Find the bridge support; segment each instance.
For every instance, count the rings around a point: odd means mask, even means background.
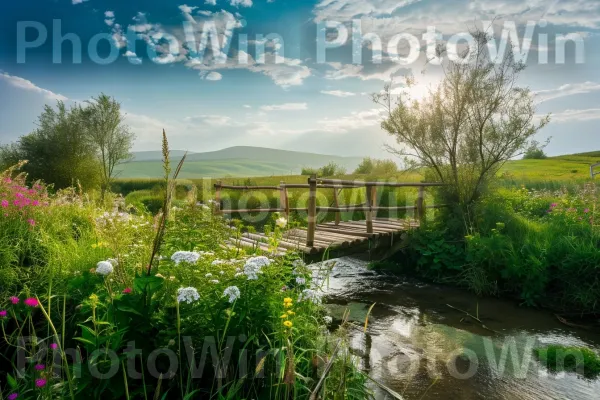
[[[317,179],[316,175],[312,175],[309,179],[309,194],[307,208],[308,206],[307,215],[307,224],[308,222],[307,231],[307,239],[306,246],[310,248],[314,246],[314,243],[316,227],[317,218],[316,203]]]

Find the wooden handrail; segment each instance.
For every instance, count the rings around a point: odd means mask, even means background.
[[[317,183],[329,185],[342,186],[346,187],[347,186],[363,187],[366,186],[389,187],[434,187],[447,186],[448,184],[437,182],[426,183],[426,182],[403,183],[393,182],[376,182],[354,181],[331,179],[324,179],[316,178]],[[309,185],[311,180],[314,178],[309,178]]]
[[[272,190],[277,191],[281,190],[281,187],[277,186],[242,186],[228,185],[224,185],[217,183],[214,186],[215,188],[220,189],[242,190]]]

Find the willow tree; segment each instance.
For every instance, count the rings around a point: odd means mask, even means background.
[[[130,150],[136,137],[125,123],[120,104],[113,98],[105,94],[101,94],[96,98],[92,98],[92,100],[87,102],[87,107],[81,109],[82,114],[86,122],[87,135],[95,148],[98,161],[101,168],[101,185],[102,197],[109,188],[115,176],[115,167],[119,164],[128,160],[131,158]]]
[[[530,144],[534,135],[549,122],[549,116],[536,118],[533,96],[529,89],[517,85],[518,77],[526,66],[515,60],[510,50],[503,57],[492,59],[488,51],[488,44],[492,38],[483,32],[475,32],[473,42],[450,61],[443,64],[444,78],[420,100],[412,100],[406,95],[394,96],[388,83],[383,92],[374,96],[374,101],[385,107],[386,115],[381,127],[395,138],[400,147],[387,147],[390,152],[404,157],[406,162],[423,169],[436,180],[448,184],[451,199],[464,206],[468,206],[480,196],[504,163],[524,152]],[[413,83],[408,79],[408,87]]]

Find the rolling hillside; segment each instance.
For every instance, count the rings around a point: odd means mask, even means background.
[[[358,165],[362,159],[361,157],[346,157],[299,152],[247,146],[238,146],[212,152],[196,153],[189,152],[180,177],[189,179],[207,177],[248,177],[278,175],[290,175],[299,174],[303,167],[317,168],[329,163],[334,162],[352,172]],[[163,175],[161,160],[161,154],[158,150],[147,152],[134,152],[132,161],[118,166],[119,178],[157,178]],[[179,150],[173,150],[171,154],[173,162],[178,162],[184,152]]]

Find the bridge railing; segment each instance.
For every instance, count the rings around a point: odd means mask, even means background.
[[[307,247],[313,247],[317,223],[317,213],[322,212],[335,212],[335,225],[339,225],[341,220],[341,212],[365,212],[367,233],[374,233],[373,222],[378,211],[414,210],[416,218],[421,222],[425,221],[426,209],[444,207],[444,205],[438,205],[426,206],[425,201],[425,188],[446,186],[442,183],[411,183],[354,181],[334,179],[322,179],[312,175],[308,180],[308,184],[287,184],[282,181],[279,186],[245,186],[223,185],[220,181],[215,184],[215,199],[216,203],[215,212],[222,214],[260,212],[284,212],[288,218],[291,212],[298,211],[307,213]],[[221,189],[240,190],[268,190],[279,191],[280,195],[279,207],[243,209],[221,209]],[[418,193],[414,206],[393,206],[383,207],[377,206],[377,187],[403,188],[408,187],[418,188]],[[341,205],[339,200],[342,189],[355,189],[364,187],[366,191],[366,204]],[[309,195],[306,207],[296,208],[290,207],[288,189],[308,189]],[[333,189],[334,207],[317,206],[317,189]]]
[[[596,168],[600,166],[600,163],[597,163],[590,165],[590,174],[592,179],[597,175],[599,175],[600,173],[600,171],[595,171]]]

